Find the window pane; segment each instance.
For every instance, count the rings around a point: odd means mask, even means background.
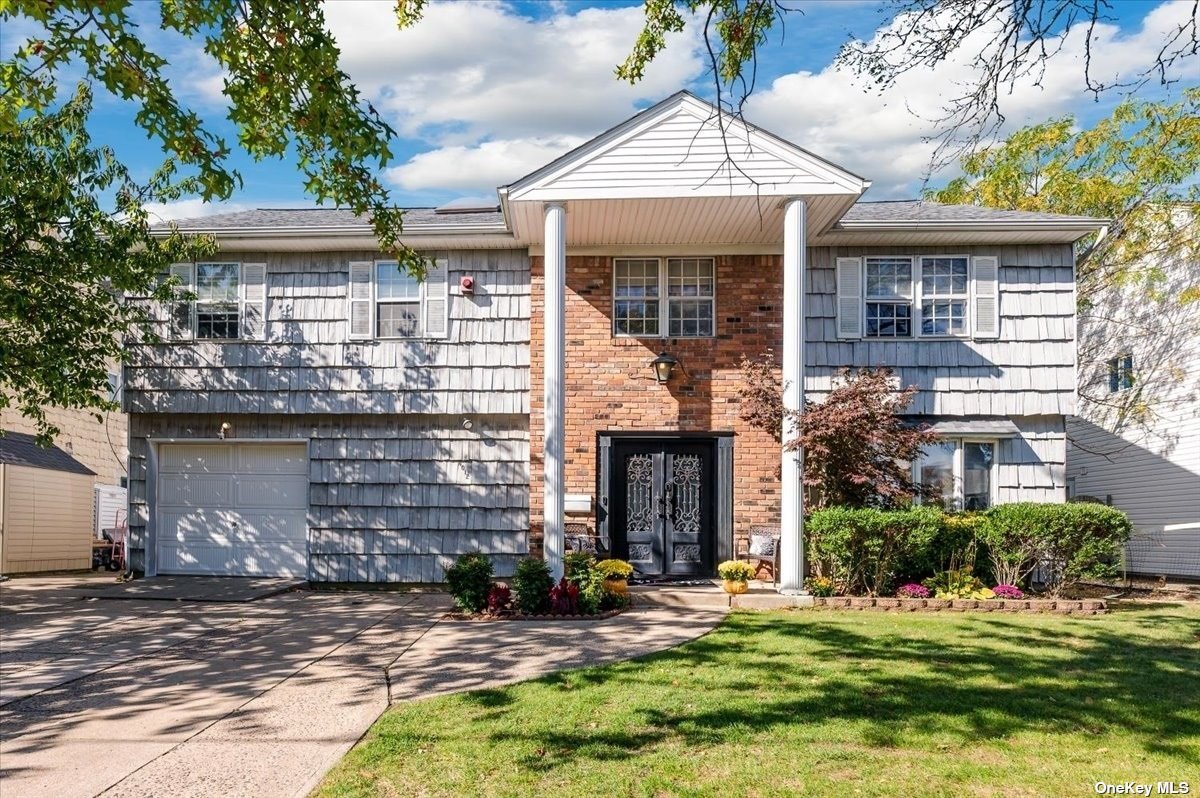
[[[922,335],[961,335],[966,333],[966,312],[967,304],[965,300],[924,300],[922,304]]]
[[[197,338],[206,339],[237,339],[239,335],[239,320],[238,307],[236,303],[201,304],[197,303],[196,311],[197,321]]]
[[[614,329],[617,334],[639,336],[657,336],[659,332],[659,302],[655,300],[616,300],[614,308]]]
[[[953,461],[956,444],[952,441],[940,441],[926,448],[918,462],[918,480],[920,484],[932,488],[937,498],[944,507],[951,508],[955,505],[955,496],[953,470]]]
[[[966,258],[922,258],[922,296],[945,296],[966,295],[968,291],[968,264]]]
[[[991,491],[990,477],[994,454],[994,446],[990,443],[964,443],[964,510],[983,510],[989,508]]]
[[[420,283],[416,278],[406,272],[400,271],[398,263],[394,262],[383,262],[376,264],[376,296],[377,300],[394,299],[420,299]]]
[[[377,304],[377,337],[412,337],[419,334],[419,302],[390,302]]]
[[[866,336],[871,337],[910,337],[912,333],[911,314],[911,306],[906,303],[868,302],[866,306]]]
[[[673,259],[667,260],[668,272],[668,295],[672,297],[712,297],[714,293],[714,260],[705,258]]]
[[[866,297],[871,298],[910,298],[912,294],[912,261],[907,258],[890,258],[868,257],[866,261]]]
[[[619,298],[657,298],[659,294],[659,265],[657,259],[619,259],[614,262],[615,296]]]
[[[198,302],[237,302],[239,298],[238,283],[238,263],[198,263],[196,267],[196,293]]]
[[[669,305],[669,320],[668,335],[672,337],[692,337],[711,336],[713,332],[713,305],[712,300],[700,299],[698,300],[670,300]]]

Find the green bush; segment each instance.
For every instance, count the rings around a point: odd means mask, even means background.
[[[929,507],[914,507],[902,510],[882,510],[870,508],[829,508],[816,511],[806,520],[806,548],[819,576],[826,576],[843,585],[848,594],[878,595],[890,591],[902,569],[918,568],[920,563],[936,559],[932,552],[936,547],[943,546],[945,516],[940,509]]]
[[[549,610],[549,592],[554,583],[548,566],[545,561],[539,558],[529,557],[518,562],[511,584],[516,593],[514,604],[519,612],[527,614],[546,614]]]
[[[949,569],[923,581],[923,586],[933,592],[935,599],[969,599],[986,600],[994,598],[994,592],[985,586],[982,581],[973,574],[970,566],[959,569]]]
[[[1002,584],[1018,585],[1040,565],[1046,577],[1045,589],[1052,595],[1057,595],[1062,589],[1083,579],[1111,578],[1117,574],[1122,548],[1132,532],[1132,526],[1124,513],[1112,507],[1090,503],[1044,504],[1019,503],[997,506],[987,512],[980,530],[980,538],[986,545],[996,580]]]
[[[940,514],[939,524],[922,523],[908,539],[899,554],[896,566],[896,583],[908,580],[916,582],[934,573],[966,567],[972,567],[979,571],[981,565],[986,565],[986,559],[982,559],[977,540],[978,529],[983,520],[980,513],[961,512],[945,512],[937,508],[927,508]]]
[[[564,556],[564,571],[567,581],[579,587],[578,608],[581,614],[588,615],[595,614],[600,611],[606,595],[603,584],[605,579],[604,572],[596,568],[596,559],[590,552],[572,552]]]
[[[493,567],[489,557],[477,551],[460,555],[453,565],[445,569],[445,577],[449,591],[458,607],[464,611],[474,613],[482,612],[487,605],[488,594],[492,587]]]

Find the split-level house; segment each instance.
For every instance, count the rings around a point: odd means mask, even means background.
[[[1093,219],[910,202],[863,202],[868,181],[763,130],[726,116],[688,93],[678,93],[498,192],[496,206],[410,210],[405,240],[432,259],[424,282],[405,275],[379,249],[366,222],[339,210],[260,210],[180,222],[181,230],[215,234],[221,253],[210,261],[173,268],[197,299],[162,311],[165,342],[134,346],[124,397],[130,416],[131,526],[138,563],[149,573],[286,574],[331,581],[436,581],[455,556],[475,549],[492,556],[501,575],[532,552],[560,569],[566,530],[586,530],[645,574],[710,574],[754,525],[782,530],[782,589],[798,589],[802,575],[800,463],[770,436],[739,419],[740,361],[775,353],[789,406],[824,396],[844,367],[891,366],[902,383],[920,386],[910,414],[935,425],[943,438],[916,467],[959,507],[1065,499],[1065,418],[1076,405],[1073,242],[1099,227]]]
[[[1158,279],[1102,286],[1080,312],[1080,396],[1078,414],[1068,420],[1068,492],[1076,497],[1110,503],[1127,513],[1136,530],[1126,548],[1126,569],[1134,575],[1200,578],[1200,295],[1200,264],[1193,254],[1177,251],[1151,254],[1142,266],[1161,275]]]

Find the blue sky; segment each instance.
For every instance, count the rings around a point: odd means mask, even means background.
[[[421,23],[403,33],[394,27],[390,2],[342,2],[326,5],[327,18],[343,51],[343,66],[398,131],[394,162],[384,175],[398,205],[427,206],[464,196],[494,196],[494,190],[681,87],[711,99],[713,90],[696,24],[672,40],[638,87],[618,83],[612,70],[632,45],[641,17],[640,2],[463,2],[431,5]],[[917,195],[932,147],[924,139],[939,132],[933,119],[949,91],[972,74],[964,59],[906,79],[883,94],[830,67],[841,44],[851,37],[869,39],[885,21],[875,0],[792,1],[795,9],[761,55],[756,93],[747,107],[747,118],[876,182],[868,197],[879,199]],[[1165,26],[1191,10],[1191,1],[1116,1],[1096,52],[1102,75],[1127,75],[1150,64]],[[1115,94],[1098,103],[1082,91],[1081,38],[1067,43],[1040,88],[1024,84],[1001,104],[1013,127],[1070,112],[1086,123],[1105,113],[1120,98]],[[231,142],[237,135],[224,117],[219,70],[198,45],[157,31],[154,3],[137,6],[149,38],[170,61],[176,91]],[[254,162],[239,153],[232,160],[246,184],[223,208],[202,207],[194,200],[158,209],[163,217],[183,217],[230,209],[310,205],[292,161]],[[160,148],[132,124],[132,106],[108,98],[98,102],[92,132],[97,141],[112,144],[137,171],[148,174],[161,159]],[[22,31],[11,25],[3,34],[6,53]],[[1162,88],[1152,84],[1139,96],[1166,97]]]

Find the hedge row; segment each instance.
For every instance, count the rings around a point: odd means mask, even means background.
[[[1046,591],[1056,596],[1061,589],[1080,580],[1111,577],[1117,573],[1122,547],[1133,531],[1127,516],[1116,508],[1090,503],[1050,504],[1021,503],[997,506],[983,513],[949,513],[933,507],[917,507],[901,510],[831,508],[815,511],[806,521],[806,549],[815,574],[833,578],[847,594],[875,596],[890,593],[898,583],[920,580],[946,570],[968,567],[1000,584],[1023,585],[1036,573]]]

